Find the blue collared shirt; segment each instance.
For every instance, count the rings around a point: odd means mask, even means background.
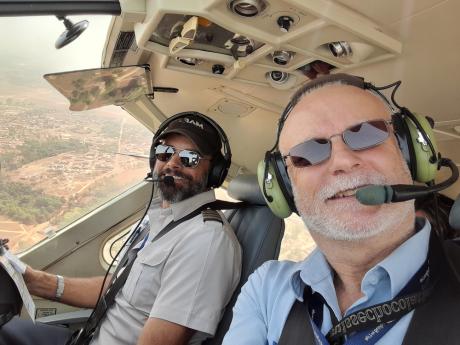
[[[342,319],[333,283],[333,273],[324,256],[319,249],[315,249],[307,259],[301,262],[281,261],[270,261],[264,264],[253,273],[243,287],[233,310],[233,319],[229,330],[225,337],[222,345],[277,345],[285,322],[295,299],[304,300],[302,295],[305,284],[311,287],[313,291],[320,293],[334,312],[338,320]],[[374,305],[394,298],[426,260],[427,256],[431,227],[429,222],[425,221],[423,228],[402,244],[387,257],[368,271],[361,282],[361,290],[364,295],[346,310],[345,316],[360,309]],[[401,344],[414,312],[410,312],[400,319],[376,344],[381,345],[392,345]],[[321,330],[324,335],[331,329],[332,325],[329,309],[324,305],[324,318]]]

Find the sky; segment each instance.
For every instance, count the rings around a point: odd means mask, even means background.
[[[35,87],[46,86],[47,82],[42,78],[42,74],[100,67],[103,49],[111,17],[107,16],[68,16],[70,20],[75,23],[84,19],[89,20],[89,27],[75,41],[57,51],[54,46],[56,40],[65,29],[63,22],[52,16],[34,16],[32,17],[0,17],[0,42],[1,46],[0,61],[0,88],[5,89],[13,85],[29,85]]]
[[[41,103],[60,109],[68,109],[69,101],[57,91],[43,78],[44,74],[101,67],[102,54],[112,16],[100,15],[98,16],[69,16],[68,18],[74,23],[84,20],[89,20],[89,26],[77,39],[59,50],[55,48],[55,42],[59,36],[65,29],[63,22],[52,16],[6,17],[0,17],[0,98],[10,97],[23,99],[27,99],[37,104]],[[96,110],[102,113],[106,112],[117,113],[123,112],[120,107],[108,106]]]

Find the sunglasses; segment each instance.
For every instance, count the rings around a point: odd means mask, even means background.
[[[172,146],[160,144],[155,147],[155,155],[156,159],[162,162],[168,162],[172,158],[175,153],[177,153],[180,159],[182,165],[187,168],[196,168],[201,160],[207,160],[204,158],[197,152],[190,150],[177,150]]]
[[[286,156],[283,156],[284,160],[289,158],[293,166],[298,167],[305,167],[319,164],[330,158],[331,154],[332,144],[331,139],[336,136],[341,136],[345,144],[353,151],[358,151],[368,149],[380,145],[389,137],[391,121],[381,120],[374,120],[361,123],[348,128],[341,133],[333,135],[328,138],[314,138],[301,143],[293,147]]]

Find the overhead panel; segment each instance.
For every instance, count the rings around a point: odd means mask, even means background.
[[[136,40],[139,47],[165,56],[163,68],[220,78],[287,90],[295,88],[300,84],[319,75],[373,63],[394,57],[401,53],[402,47],[401,43],[383,32],[383,29],[366,17],[346,6],[335,1],[319,0],[189,0],[185,2],[181,0],[150,0],[146,2],[146,13],[144,22],[135,25]]]

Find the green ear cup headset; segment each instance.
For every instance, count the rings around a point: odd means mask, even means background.
[[[393,125],[395,129],[394,131],[398,141],[399,146],[410,169],[413,180],[422,183],[427,183],[434,180],[437,171],[440,156],[437,152],[437,147],[432,128],[431,119],[419,115],[414,113],[410,113],[406,108],[401,108],[399,113],[392,116]]]
[[[278,125],[276,141],[272,149],[266,152],[264,160],[258,164],[258,182],[267,203],[275,215],[281,218],[286,218],[293,212],[297,212],[294,202],[293,194],[285,163],[278,149],[280,134],[287,118],[294,107],[307,91],[333,83],[339,83],[354,86],[366,90],[371,90],[379,96],[388,104],[391,109],[398,109],[392,116],[394,131],[402,154],[409,167],[413,180],[424,183],[431,183],[434,179],[437,171],[440,167],[441,158],[437,150],[434,134],[432,128],[434,123],[431,119],[412,113],[406,108],[399,106],[394,99],[395,93],[402,81],[400,81],[381,87],[377,87],[370,83],[365,82],[363,78],[346,74],[331,74],[314,80],[307,84],[296,92],[281,116]],[[390,102],[380,91],[393,87]]]
[[[156,142],[160,136],[167,128],[171,123],[181,118],[184,118],[192,116],[197,116],[214,128],[218,134],[222,144],[223,154],[219,152],[211,159],[211,168],[208,175],[207,187],[212,188],[218,188],[224,182],[231,164],[231,158],[232,156],[229,141],[223,129],[212,119],[198,112],[189,111],[179,113],[172,116],[166,120],[160,125],[153,138],[149,158],[150,170],[153,171],[156,159],[154,154]]]
[[[275,215],[281,218],[286,218],[293,212],[297,212],[292,191],[291,185],[284,162],[279,151],[267,151],[264,160],[260,161],[258,165],[257,172],[259,185],[262,191],[267,204]]]

